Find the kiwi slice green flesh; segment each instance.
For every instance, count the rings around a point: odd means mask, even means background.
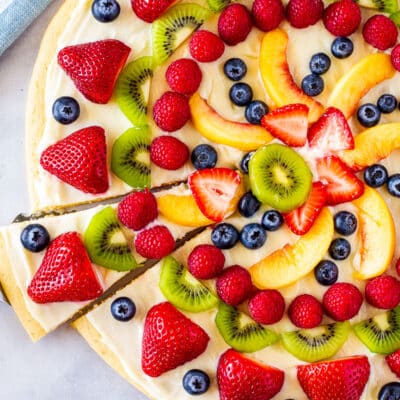
[[[390,15],[390,19],[395,23],[398,28],[400,27],[400,11],[397,11],[395,12]],[[396,4],[397,4],[397,0],[396,0]]]
[[[382,12],[388,13],[392,13],[398,10],[398,5],[397,0],[356,0],[358,4],[362,7],[373,9],[375,9]]]
[[[211,11],[197,4],[187,3],[183,4],[178,4],[169,9],[163,16],[153,22],[152,27],[153,58],[156,65],[160,65],[171,56],[176,49],[189,37],[194,30],[201,26],[206,19],[212,15]]]
[[[226,7],[231,3],[231,0],[207,0],[208,7],[214,12],[218,12],[222,10]]]
[[[131,252],[130,248],[121,228],[115,210],[111,207],[107,207],[102,210],[93,216],[84,234],[84,242],[90,258],[92,262],[106,268],[121,271],[126,271],[134,269],[138,265]]]
[[[118,137],[113,146],[112,151],[111,169],[115,175],[132,187],[139,189],[150,187],[151,183],[150,157],[149,153],[151,141],[151,134],[148,125],[140,128],[131,128]]]
[[[351,327],[349,322],[345,321],[324,325],[311,329],[303,329],[289,332],[285,332],[281,334],[282,343],[286,350],[299,359],[308,362],[316,362],[333,356],[344,344],[348,337]]]
[[[242,352],[251,353],[262,349],[278,341],[279,337],[276,333],[266,328],[253,320],[248,316],[237,309],[220,301],[215,321],[218,329],[226,343],[236,350]]]
[[[396,308],[366,320],[358,323],[353,326],[354,331],[357,336],[372,353],[389,354],[399,349],[400,347],[400,307],[396,307]]]
[[[168,300],[179,309],[190,312],[199,312],[207,310],[217,306],[220,300],[204,285],[194,277],[190,273],[187,268],[186,268],[171,256],[169,256],[163,259],[162,264],[159,285],[161,291],[166,298]]]
[[[302,157],[291,148],[280,144],[274,143],[260,148],[254,153],[249,162],[249,178],[252,191],[259,201],[268,205],[282,212],[288,212],[302,205],[306,200],[309,194],[312,183],[312,174],[308,166]]]

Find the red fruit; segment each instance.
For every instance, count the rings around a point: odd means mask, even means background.
[[[285,18],[284,8],[281,0],[254,0],[252,7],[252,13],[254,22],[257,27],[262,31],[267,32],[276,29]]]
[[[394,68],[398,71],[400,71],[400,44],[398,44],[392,49],[391,56],[391,61]]]
[[[263,290],[256,293],[252,296],[248,303],[248,307],[251,317],[257,322],[261,324],[273,324],[280,321],[283,316],[285,308],[285,301],[283,297],[279,291],[271,289]]]
[[[164,302],[156,305],[151,308],[147,314],[145,322],[142,343],[142,368],[145,373],[152,377],[157,377],[168,371],[172,370],[179,366],[196,358],[206,350],[209,341],[209,337],[203,329],[189,319],[168,302]]]
[[[215,61],[223,55],[225,48],[225,46],[222,40],[218,36],[213,33],[209,31],[203,30],[197,30],[192,36],[190,40],[189,47],[190,53],[192,57],[196,60],[200,62],[211,62]]]
[[[362,181],[356,177],[356,176],[347,165],[342,162],[337,156],[330,156],[317,160],[317,170],[319,175],[319,179],[327,186],[327,204],[334,205],[353,200],[358,198],[364,193],[364,185]]]
[[[394,46],[397,42],[398,32],[396,24],[389,18],[383,15],[374,15],[368,19],[365,23],[363,27],[362,34],[365,41],[374,47],[380,50],[386,50]]]
[[[217,276],[223,269],[225,262],[225,257],[222,251],[218,248],[212,245],[207,244],[203,244],[195,247],[190,254],[187,262],[188,268],[192,275],[199,279],[211,279]]]
[[[175,242],[174,238],[168,228],[160,225],[157,225],[150,228],[144,230],[138,233],[135,239],[135,245],[137,253],[146,258],[153,259],[160,259],[168,255],[173,251],[175,246]]]
[[[27,292],[31,299],[35,302],[40,304],[54,302],[73,301],[73,302],[93,300],[103,293],[103,289],[94,271],[90,260],[80,236],[77,232],[67,232],[57,237],[52,241],[47,249],[41,264],[28,287]]]
[[[359,5],[352,0],[339,0],[329,5],[325,10],[323,17],[323,21],[326,28],[330,33],[336,36],[348,36],[355,32],[361,23],[361,13]]]
[[[177,0],[131,0],[131,5],[133,10],[138,17],[143,20],[150,23],[162,15],[170,5],[174,3]]]
[[[68,136],[45,149],[42,154],[40,159],[40,163],[43,168],[63,181],[86,193],[97,194],[107,192],[109,185],[108,176],[105,133],[103,128],[96,126],[93,126],[76,131]]]
[[[349,283],[341,282],[333,284],[325,293],[322,300],[322,301],[325,312],[332,318],[337,321],[343,321],[351,319],[358,313],[363,301],[363,295],[357,287]]]
[[[220,15],[218,22],[218,31],[219,35],[224,42],[229,45],[235,45],[245,40],[250,32],[252,28],[252,21],[250,13],[244,5],[240,4],[232,4],[225,8]]]
[[[399,378],[400,378],[400,350],[398,350],[393,353],[389,355],[386,356],[385,359],[389,367],[394,374]]]
[[[341,359],[326,361],[310,364],[301,365],[297,367],[297,378],[302,388],[310,400],[359,400],[370,375],[370,365],[366,356],[354,356]]]
[[[306,143],[308,124],[308,116],[309,108],[303,104],[290,104],[276,109],[263,116],[261,122],[262,126],[268,130],[271,134],[285,143],[290,146],[298,147],[302,146]]]
[[[176,138],[172,136],[159,136],[153,140],[150,149],[150,158],[153,163],[161,168],[169,170],[176,170],[180,168],[185,164],[189,157],[189,150],[187,146],[183,142]]]
[[[400,276],[400,257],[396,262],[396,263],[395,267],[398,275]]]
[[[323,14],[324,9],[324,5],[322,0],[289,0],[289,1],[286,7],[286,15],[289,22],[293,27],[298,28],[305,28],[309,26],[313,25],[321,19]]]
[[[173,132],[183,127],[191,117],[189,103],[187,97],[179,93],[168,91],[163,94],[155,103],[153,107],[153,118],[158,127],[167,132]]]
[[[118,205],[118,217],[121,223],[133,230],[139,230],[143,228],[157,217],[158,213],[156,198],[151,192],[147,190],[132,193],[126,196]]]
[[[131,49],[123,43],[117,40],[111,39],[99,41],[71,46],[66,47],[60,50],[58,54],[58,63],[73,81],[77,89],[89,100],[95,103],[106,104],[111,98],[116,81],[120,72],[125,64]]]
[[[197,91],[202,79],[202,73],[198,65],[194,60],[186,58],[182,58],[175,61],[169,66],[166,72],[166,79],[169,85],[172,90],[183,94],[190,95]]]
[[[232,349],[228,349],[225,353],[222,354],[219,360],[217,370],[217,378],[220,400],[268,400],[275,396],[282,388],[284,380],[284,372],[271,366],[263,364],[251,359]]]
[[[290,319],[294,325],[300,328],[306,329],[310,329],[320,325],[322,321],[323,315],[323,309],[321,304],[316,298],[311,295],[307,294],[303,294],[296,297],[289,306],[288,313]]]
[[[400,281],[392,276],[388,275],[382,275],[369,280],[365,288],[365,297],[367,302],[373,306],[378,308],[385,309],[391,309],[396,307],[400,302]]]

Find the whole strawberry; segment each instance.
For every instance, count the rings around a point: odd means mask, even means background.
[[[221,14],[218,21],[218,31],[219,35],[223,41],[227,44],[232,46],[237,44],[245,40],[250,32],[252,28],[252,21],[250,13],[244,5],[240,4],[232,4],[225,8]]]
[[[325,10],[323,17],[323,21],[326,28],[330,33],[336,36],[349,36],[357,30],[361,22],[361,13],[359,5],[352,0],[339,0],[329,5]]]
[[[223,269],[225,262],[225,257],[222,251],[218,248],[212,245],[208,244],[202,244],[195,247],[190,254],[187,262],[188,268],[192,275],[199,279],[211,279],[217,276]]]
[[[281,0],[254,0],[252,7],[252,13],[254,22],[257,27],[258,28],[263,31],[266,32],[273,30],[278,27],[285,17],[284,7]]]
[[[177,0],[131,0],[131,5],[133,10],[138,17],[143,20],[150,23],[162,15],[170,5],[174,3]]]
[[[370,44],[374,47],[380,50],[386,50],[392,47],[396,44],[398,35],[398,31],[397,27],[393,21],[389,18],[383,15],[374,15],[368,19],[365,23],[363,27],[362,34],[365,41]]]
[[[288,20],[290,24],[296,28],[305,28],[309,26],[313,25],[321,19],[323,14],[324,9],[324,5],[322,0],[289,0],[289,1],[286,7],[286,15]]]
[[[400,378],[400,350],[398,350],[393,353],[389,355],[386,356],[385,359],[389,367],[394,374],[399,378]]]
[[[368,303],[375,307],[383,309],[391,309],[396,307],[400,302],[400,281],[392,276],[388,275],[382,275],[369,280],[365,288],[365,297]]]
[[[153,140],[150,149],[150,158],[153,163],[161,168],[169,170],[176,170],[180,168],[185,164],[189,157],[189,149],[183,142],[176,138],[172,136],[159,136]]]
[[[211,62],[215,61],[223,55],[225,48],[225,46],[222,40],[218,36],[211,32],[206,30],[197,30],[192,36],[189,43],[189,48],[191,56],[196,60],[200,62]]]
[[[249,312],[252,318],[257,322],[261,324],[273,324],[281,320],[283,316],[285,309],[285,301],[282,295],[279,291],[271,289],[266,289],[268,290],[263,290],[256,293],[249,299],[248,306]]]
[[[175,242],[174,238],[168,228],[164,226],[160,225],[156,225],[139,232],[135,238],[135,242],[134,242],[137,253],[146,258],[153,259],[160,259],[168,255],[173,251],[175,246]]]
[[[296,297],[289,306],[288,313],[290,319],[294,325],[300,328],[306,329],[310,329],[320,325],[322,321],[323,315],[323,309],[321,303],[313,296],[308,294],[304,294]]]
[[[166,72],[166,79],[169,85],[172,90],[185,95],[190,95],[197,91],[201,82],[202,78],[202,73],[198,65],[194,60],[187,58],[182,58],[177,60],[170,64]]]

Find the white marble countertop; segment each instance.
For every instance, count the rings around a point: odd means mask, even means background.
[[[72,328],[64,327],[49,335],[36,344],[32,343],[19,323],[11,308],[7,305],[0,303],[0,375],[1,399],[16,400],[70,400],[74,399],[85,400],[125,399],[138,400],[147,399],[127,383],[98,357]],[[54,0],[52,4],[46,11],[0,58],[0,225],[9,224],[18,213],[28,210],[28,198],[26,186],[24,148],[24,118],[27,89],[34,61],[38,50],[42,35],[52,16],[61,4],[63,0]]]

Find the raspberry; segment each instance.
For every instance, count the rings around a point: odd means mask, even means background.
[[[285,308],[285,302],[283,297],[279,291],[270,289],[260,291],[253,295],[249,301],[248,306],[250,314],[255,321],[261,324],[273,324],[281,320],[283,316]]]
[[[383,15],[374,15],[368,19],[365,23],[363,27],[362,34],[365,41],[374,47],[380,50],[385,50],[392,47],[396,44],[398,35],[398,31],[396,26],[394,22],[389,18]]]
[[[369,280],[365,288],[365,297],[368,303],[375,307],[383,309],[391,309],[396,307],[400,302],[400,281],[392,276],[386,275],[382,275]]]
[[[386,356],[385,359],[389,367],[394,374],[397,375],[398,378],[400,378],[400,350],[398,350],[393,353],[389,355]]]
[[[329,288],[324,294],[322,302],[326,313],[332,318],[337,321],[344,321],[352,318],[358,313],[363,301],[363,298],[362,294],[358,288],[352,284],[340,282],[342,283],[336,283]]]
[[[297,28],[305,28],[318,22],[322,17],[324,9],[324,5],[322,0],[289,0],[286,8],[286,12],[287,18],[291,25]]]
[[[391,55],[391,59],[393,67],[398,71],[400,71],[400,44],[397,44],[392,50]],[[400,258],[397,267],[397,271],[400,276]]]
[[[316,298],[311,295],[307,294],[303,294],[296,297],[289,306],[288,313],[290,319],[294,325],[300,328],[306,329],[310,329],[315,327],[319,325],[322,321],[323,315],[323,309],[321,304]]]
[[[118,209],[117,211],[120,222],[129,228],[135,230],[139,230],[143,228],[157,217],[158,213],[157,203],[153,194],[147,190],[132,193],[126,196],[118,205]]]
[[[271,31],[278,27],[285,17],[284,8],[281,0],[255,0],[252,7],[252,12],[254,21],[256,26],[261,30],[265,32]]]
[[[202,79],[202,73],[197,63],[193,60],[187,58],[183,58],[177,60],[171,64],[168,68],[166,72],[166,79],[171,89],[179,93],[183,94],[190,95],[197,91]]]
[[[200,62],[211,62],[216,60],[221,57],[224,51],[225,47],[224,43],[218,36],[213,33],[209,31],[203,30],[197,30],[192,36],[190,40],[189,47],[190,53],[192,57],[196,60]]]
[[[175,245],[175,241],[171,233],[167,227],[159,225],[157,225],[150,228],[144,230],[138,233],[135,239],[135,245],[137,253],[142,256],[146,258],[153,259],[159,259],[164,257],[171,253],[174,249]]]
[[[230,305],[235,306],[243,302],[251,293],[253,289],[250,273],[244,268],[238,265],[233,265],[233,266],[226,268],[218,278],[216,282],[217,294],[224,302]]]
[[[181,168],[185,164],[189,157],[189,149],[183,142],[176,138],[172,136],[160,136],[154,139],[150,147],[150,157],[152,162],[158,166],[164,169],[171,170],[175,170]]]
[[[183,95],[179,93],[168,91],[163,94],[155,103],[153,109],[153,118],[158,127],[165,131],[170,132],[178,130],[184,126],[190,118],[190,109],[188,99]]]
[[[188,268],[192,275],[199,279],[210,279],[216,277],[223,269],[225,262],[225,257],[220,249],[212,245],[207,244],[203,244],[195,247],[190,254],[188,258]]]
[[[326,28],[330,33],[336,36],[348,36],[355,32],[361,23],[361,14],[360,7],[352,0],[340,0],[329,5],[325,10],[323,17],[323,21]]]
[[[252,28],[252,21],[251,16],[249,12],[245,6],[241,4],[232,4],[226,8],[221,14],[218,21],[218,31],[221,38],[226,44],[231,45],[235,45],[245,40],[250,32]]]

